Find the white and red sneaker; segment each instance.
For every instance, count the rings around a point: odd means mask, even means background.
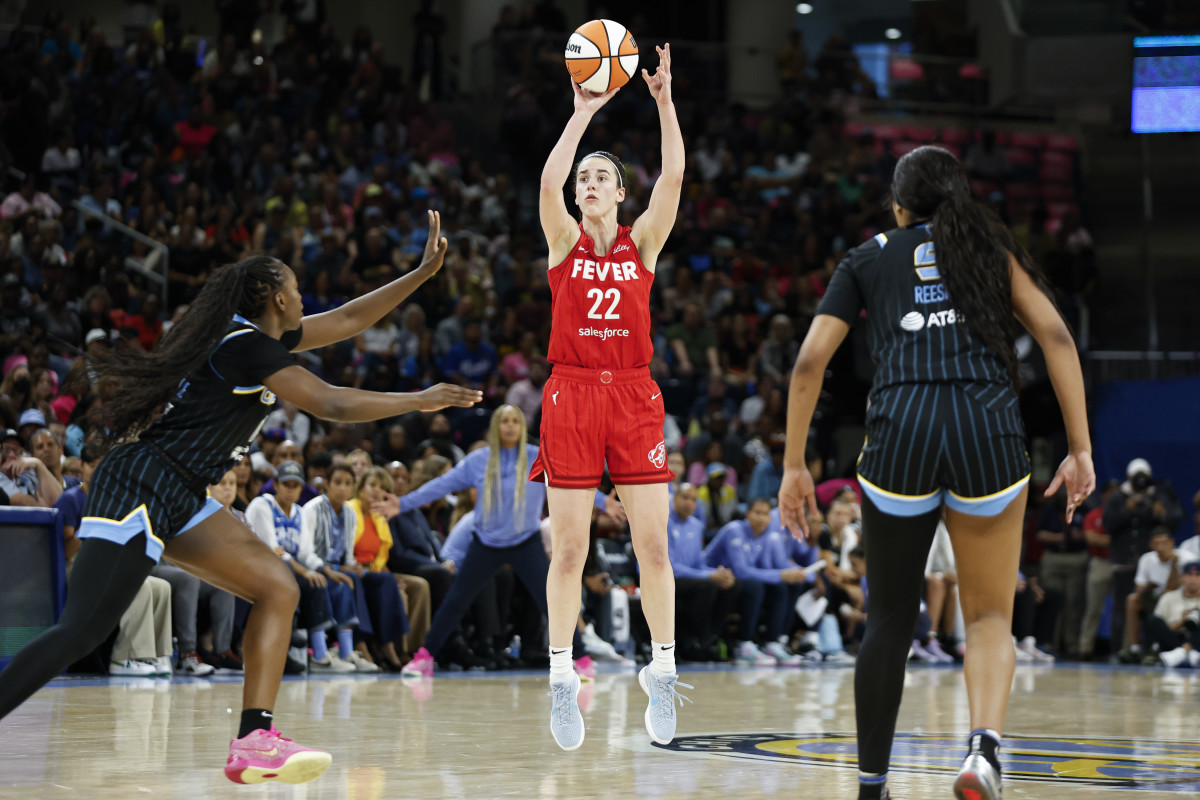
[[[273,726],[268,730],[256,730],[239,739],[232,739],[225,774],[232,782],[243,784],[254,784],[276,781],[292,784],[304,783],[318,778],[329,768],[332,758],[329,753],[301,746],[284,737]]]

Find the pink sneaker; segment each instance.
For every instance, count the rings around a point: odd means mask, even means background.
[[[234,739],[231,743],[225,774],[232,782],[244,784],[256,784],[275,780],[291,784],[305,783],[321,776],[329,767],[332,759],[329,753],[301,746],[284,737],[272,726],[270,730],[256,730],[239,739]]]
[[[413,657],[411,661],[404,665],[401,671],[402,677],[421,677],[432,678],[434,670],[434,659],[425,647],[421,647]]]
[[[586,655],[574,661],[574,667],[581,680],[585,682],[591,682],[595,681],[596,669],[595,663],[590,656]]]

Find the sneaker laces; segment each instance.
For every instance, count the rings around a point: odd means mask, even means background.
[[[654,677],[652,669],[649,676],[653,691],[658,695],[660,700],[666,700],[666,703],[656,703],[655,715],[661,718],[669,718],[675,713],[674,704],[677,699],[682,709],[684,701],[693,702],[690,698],[679,693],[675,687],[679,686],[694,690],[694,686],[678,681],[678,676],[674,675],[667,678]]]
[[[551,684],[551,690],[546,694],[552,697],[552,711],[556,724],[563,726],[568,726],[572,723],[571,702],[571,692],[573,687],[571,682],[556,682]]]

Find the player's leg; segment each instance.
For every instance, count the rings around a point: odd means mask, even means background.
[[[256,783],[273,780],[291,783],[309,782],[324,773],[332,761],[328,753],[306,748],[279,736],[273,725],[274,709],[291,637],[292,621],[300,593],[294,574],[283,561],[234,516],[224,509],[196,521],[168,542],[165,552],[171,561],[205,581],[253,603],[244,635],[244,680],[242,721],[237,738],[233,741],[225,770],[227,777],[238,783]]]
[[[986,800],[999,797],[1000,767],[998,759],[999,738],[1003,730],[1015,664],[1015,654],[1012,642],[1012,618],[1022,539],[1022,525],[1028,489],[1023,482],[1004,509],[994,516],[981,516],[965,511],[961,499],[947,510],[946,521],[954,550],[966,636],[965,672],[972,730],[968,757],[956,783],[957,790],[970,792]]]
[[[67,667],[99,646],[118,624],[124,612],[141,588],[155,561],[147,555],[146,534],[139,532],[123,544],[98,538],[85,538],[73,566],[67,602],[59,621],[20,650],[0,676],[0,720]]]
[[[881,496],[874,488],[864,493],[862,508],[864,547],[867,554],[867,581],[870,592],[870,604],[865,631],[856,662],[855,691],[860,779],[860,798],[882,797],[904,684],[905,667],[919,612],[926,560],[941,514],[941,501],[939,495],[920,500]]]

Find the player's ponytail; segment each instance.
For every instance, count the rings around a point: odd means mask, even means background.
[[[1013,254],[1020,265],[1053,302],[1053,293],[1041,272],[998,217],[990,210],[972,198],[967,174],[961,163],[947,150],[934,146],[922,146],[903,156],[895,168],[892,192],[894,201],[920,219],[929,220],[939,272],[957,311],[962,313],[972,334],[1001,358],[1014,385],[1019,385],[1018,361],[1013,345],[1020,328],[1012,310],[1009,252]]]
[[[136,348],[119,346],[92,364],[98,381],[113,380],[116,391],[104,407],[109,445],[136,437],[177,393],[182,382],[205,363],[211,350],[223,338],[235,312],[249,319],[256,319],[265,312],[268,300],[284,283],[284,267],[276,260],[261,255],[219,268],[213,273],[177,324],[164,336],[156,348],[148,352]]]

